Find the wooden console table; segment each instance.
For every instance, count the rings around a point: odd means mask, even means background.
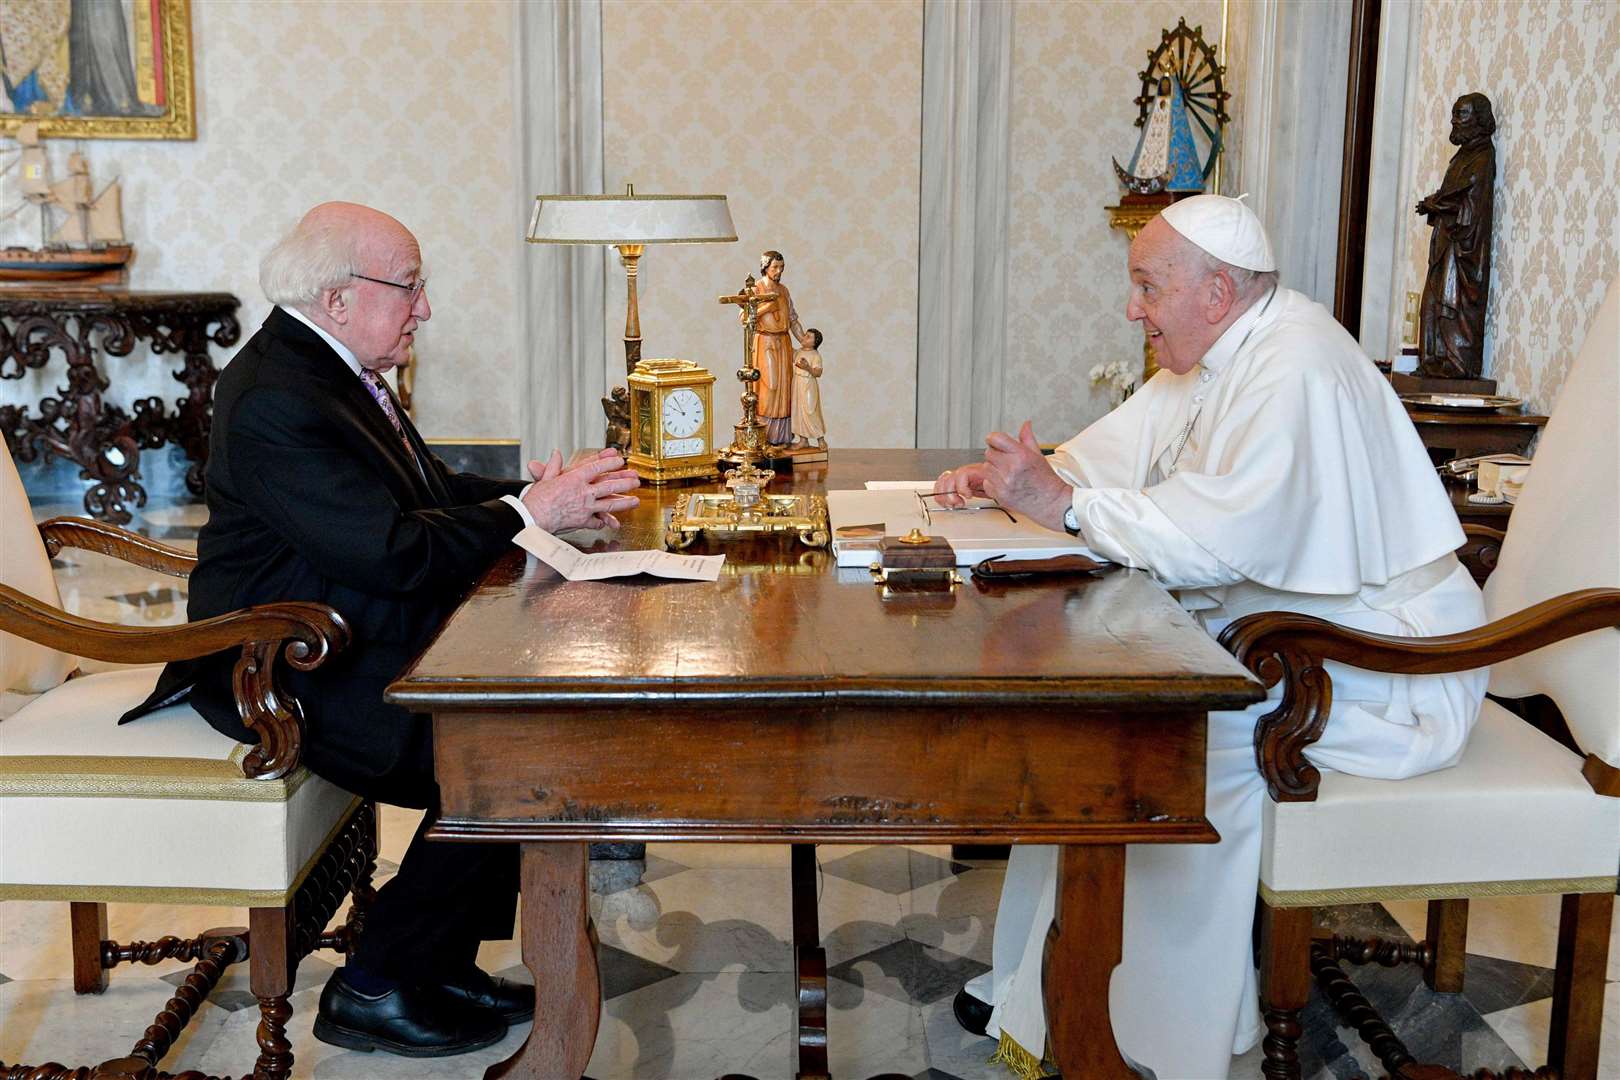
[[[45,368],[58,353],[66,364],[66,384],[39,402],[37,417],[22,403],[0,404],[0,432],[17,461],[33,461],[41,452],[77,462],[90,486],[84,497],[85,510],[96,518],[122,524],[131,520],[125,503],[142,506],[147,499],[139,468],[140,451],[173,442],[181,447],[191,463],[185,480],[192,493],[201,495],[211,421],[211,395],[216,373],[208,351],[211,344],[229,348],[239,340],[238,299],[229,293],[170,293],[91,289],[6,288],[0,291],[0,379],[21,379],[28,370]],[[111,379],[96,364],[98,352],[126,357],[140,339],[148,341],[153,354],[174,353],[183,357],[183,366],[172,374],[188,391],[171,413],[161,398],[153,396],[133,402],[133,415],[102,401]]]
[[[388,700],[434,716],[434,754],[443,810],[429,837],[522,844],[522,953],[538,987],[535,1026],[522,1050],[485,1077],[579,1078],[593,1050],[601,1003],[595,951],[587,923],[588,840],[780,843],[1041,843],[1062,845],[1056,913],[1043,971],[1053,1051],[1064,1076],[1100,1080],[1132,1076],[1115,1045],[1108,1015],[1108,979],[1120,956],[1126,843],[1200,843],[1217,839],[1204,814],[1206,713],[1245,707],[1265,696],[1259,685],[1145,574],[1128,570],[1014,586],[967,583],[950,592],[883,596],[864,569],[837,569],[829,552],[804,548],[788,535],[699,542],[693,551],[728,555],[718,583],[682,584],[645,579],[568,582],[515,548],[496,563],[419,660],[386,691]],[[827,1077],[825,972],[809,847],[795,847],[792,901],[798,988],[797,1076]],[[842,451],[829,464],[797,468],[771,484],[780,493],[859,487],[865,479],[923,479],[975,457],[966,451]],[[644,488],[615,546],[660,548],[664,513],[684,489]]]

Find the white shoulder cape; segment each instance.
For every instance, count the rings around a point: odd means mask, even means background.
[[[1254,582],[1282,591],[1343,595],[1388,582],[1457,548],[1464,538],[1452,506],[1412,423],[1391,387],[1355,342],[1322,306],[1291,290],[1279,289],[1275,304],[1247,329],[1244,319],[1232,328],[1249,334],[1235,355],[1220,364],[1186,452],[1171,477],[1160,481],[1151,470],[1185,425],[1189,389],[1200,370],[1179,376],[1163,370],[1127,401],[1062,446],[1052,460],[1055,470],[1076,486],[1140,490],[1184,533],[1221,561]],[[1210,358],[1232,345],[1224,339],[1210,350]]]

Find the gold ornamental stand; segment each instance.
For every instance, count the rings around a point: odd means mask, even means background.
[[[743,415],[741,422],[734,426],[734,442],[719,452],[718,456],[721,461],[737,466],[747,466],[770,458],[770,447],[766,434],[766,425],[757,418],[758,397],[757,384],[761,377],[753,359],[759,299],[753,290],[755,279],[749,274],[740,293],[718,297],[718,302],[723,305],[737,304],[743,312],[743,363],[735,375],[743,385],[741,400]]]
[[[679,497],[665,532],[666,547],[683,550],[703,535],[730,535],[794,533],[804,545],[820,549],[831,541],[825,496],[798,494],[769,494],[764,491],[776,472],[761,466],[771,461],[765,426],[757,417],[759,371],[753,362],[758,300],[753,290],[754,279],[750,274],[740,293],[719,297],[719,304],[740,306],[743,313],[743,362],[736,376],[743,385],[741,422],[734,426],[734,441],[716,455],[719,461],[733,466],[724,484],[729,493],[693,493]]]

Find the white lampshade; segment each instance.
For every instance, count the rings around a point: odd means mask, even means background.
[[[648,195],[631,193],[593,196],[577,195],[538,195],[527,234],[528,242],[591,245],[613,245],[675,243],[735,242],[737,238],[725,195]]]

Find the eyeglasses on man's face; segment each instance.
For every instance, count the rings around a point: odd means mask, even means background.
[[[426,289],[428,282],[425,277],[419,278],[411,283],[403,284],[383,279],[357,273],[351,273],[351,277],[385,285],[408,292],[409,300],[413,305]]]

